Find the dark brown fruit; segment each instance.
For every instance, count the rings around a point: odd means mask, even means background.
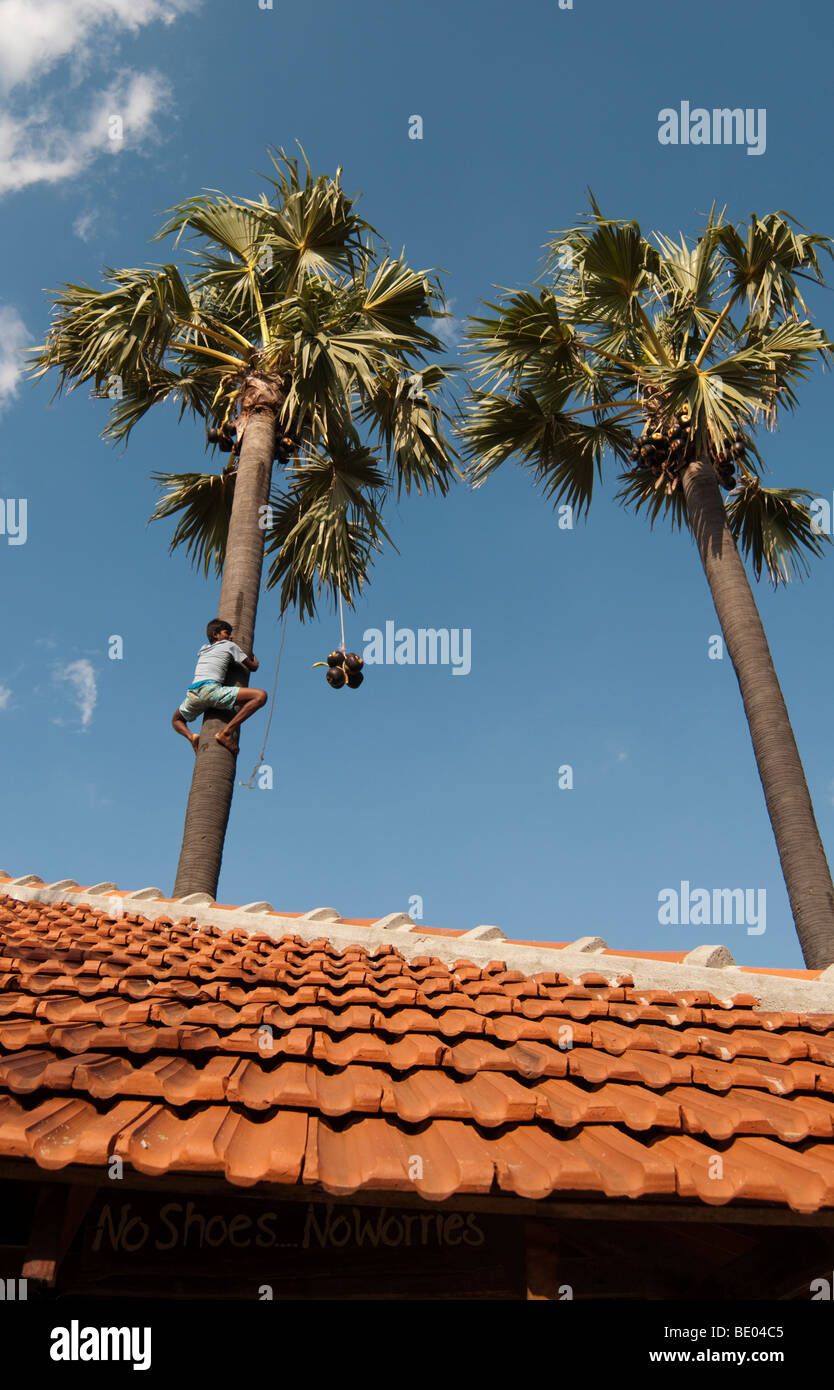
[[[358,688],[363,682],[364,676],[361,670],[354,670],[349,672],[347,679],[347,683],[348,687],[353,689]]]
[[[349,651],[344,658],[344,664],[349,672],[360,672],[364,664],[362,657],[355,653]]]
[[[233,428],[222,428],[220,429],[209,429],[207,432],[207,442],[216,446],[221,452],[230,453],[234,449],[236,440],[236,430]]]
[[[340,651],[332,651],[327,658],[327,663],[329,667],[341,667],[344,661],[344,654]]]
[[[330,667],[326,673],[326,679],[329,685],[335,689],[340,689],[345,683],[346,678],[343,670],[339,667]]]

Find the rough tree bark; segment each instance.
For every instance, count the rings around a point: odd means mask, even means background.
[[[265,539],[260,508],[268,502],[275,442],[276,417],[272,405],[255,405],[246,413],[233,502],[217,616],[231,623],[233,640],[248,654],[252,654]],[[236,756],[216,741],[215,735],[232,714],[208,713],[204,717],[187,806],[182,844],[173,896],[178,897],[201,891],[216,897],[227,825],[231,807],[236,773]],[[241,672],[235,683],[248,683],[248,673]]]
[[[749,726],[753,748],[799,939],[807,968],[820,970],[834,962],[834,888],[812,805],[800,756],[759,613],[737,546],[728,527],[725,509],[712,466],[696,459],[685,469],[683,484],[688,513],[727,648],[735,670]]]

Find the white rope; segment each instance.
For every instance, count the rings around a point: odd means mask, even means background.
[[[283,649],[286,636],[289,611],[285,614],[280,645],[278,654],[269,712],[262,749],[248,782],[239,781],[238,785],[253,790],[253,783],[259,769],[262,765],[275,709],[275,699]]]

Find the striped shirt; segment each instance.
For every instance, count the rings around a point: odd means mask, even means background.
[[[196,685],[209,681],[224,683],[230,665],[233,661],[242,664],[248,659],[246,655],[231,639],[225,639],[203,645],[199,650],[192,688]]]

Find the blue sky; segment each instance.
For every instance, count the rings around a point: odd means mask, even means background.
[[[137,430],[125,452],[100,442],[104,406],[81,391],[50,404],[51,386],[20,380],[18,348],[41,339],[49,316],[44,290],[65,281],[97,281],[99,268],[165,259],[168,249],[149,243],[167,206],[207,186],[253,196],[268,146],[302,142],[317,173],[340,166],[365,215],[415,267],[442,267],[455,319],[448,337],[453,361],[461,321],[499,286],[525,285],[538,274],[547,233],[577,219],[590,185],[609,215],[638,218],[645,230],[695,234],[714,199],[735,219],[784,207],[816,231],[834,231],[829,178],[831,12],[811,3],[740,5],[575,0],[571,11],[550,0],[404,3],[276,0],[269,11],[253,0],[0,0],[0,178],[4,280],[0,288],[1,498],[28,501],[26,544],[0,534],[5,629],[0,666],[0,724],[6,812],[0,866],[13,873],[172,890],[193,755],[168,727],[219,591],[168,550],[168,523],[146,524],[156,497],[150,473],[207,467],[201,429],[166,410]],[[303,627],[290,619],[269,749],[275,787],[236,792],[218,897],[233,904],[264,898],[289,911],[331,905],[347,916],[377,916],[421,902],[424,924],[461,929],[489,922],[522,939],[565,940],[596,933],[618,948],[679,950],[722,939],[742,964],[802,964],[731,664],[706,656],[717,622],[694,544],[618,509],[613,465],[585,523],[565,532],[522,472],[508,468],[478,491],[392,504],[387,519],[400,553],[382,556],[345,634],[352,648],[375,626],[470,629],[472,672],[456,677],[448,666],[373,666],[360,692],[332,692],[311,665],[339,641],[337,619]],[[829,855],[834,851],[834,751],[830,722],[832,557],[803,584],[757,594]],[[801,411],[764,442],[774,481],[832,496],[828,376],[807,384]],[[659,145],[658,112],[690,104],[767,109],[767,148]],[[670,926],[658,922],[658,892],[681,884],[766,891],[766,932],[749,935],[744,925]],[[279,637],[275,596],[263,595],[255,640],[263,684],[271,688]],[[244,728],[238,776],[248,778],[265,726],[261,715]],[[125,139],[116,153],[107,141],[107,115],[124,113]],[[111,634],[124,638],[124,660],[107,659]],[[411,115],[423,116],[423,140],[408,139]],[[574,789],[558,788],[561,765],[573,766]],[[816,301],[830,329],[828,294]]]

